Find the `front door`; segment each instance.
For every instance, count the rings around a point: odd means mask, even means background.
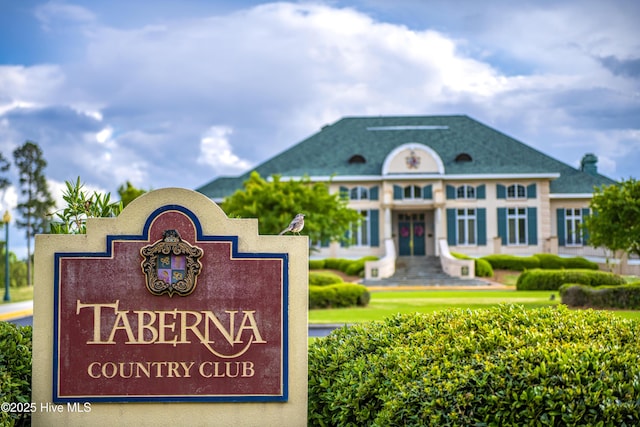
[[[401,256],[424,256],[426,252],[425,246],[425,215],[422,213],[401,213],[398,217],[399,254]]]

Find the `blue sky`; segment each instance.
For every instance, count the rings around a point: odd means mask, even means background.
[[[172,186],[194,189],[221,175],[238,175],[344,116],[466,114],[575,167],[588,151],[599,156],[598,171],[614,179],[637,178],[640,151],[640,2],[633,0],[490,0],[483,2],[472,0],[372,0],[293,2],[176,0],[137,1],[80,1],[0,0],[0,152],[10,159],[14,149],[28,139],[38,142],[48,163],[45,171],[53,194],[58,199],[65,182],[80,176],[89,189],[113,192],[127,180],[146,190]],[[20,197],[14,186],[0,197],[0,211],[13,210]],[[20,239],[24,232],[12,229],[17,254],[26,253]]]

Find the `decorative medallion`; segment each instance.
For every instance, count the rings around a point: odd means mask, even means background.
[[[170,298],[175,294],[182,296],[187,296],[195,290],[198,275],[202,269],[202,265],[199,261],[203,254],[203,250],[182,240],[177,230],[170,230],[163,231],[163,239],[158,241],[151,245],[143,247],[140,252],[144,259],[141,266],[146,278],[147,289],[154,295],[168,294]]]
[[[410,169],[416,169],[419,167],[420,163],[420,157],[416,155],[414,151],[412,150],[406,160],[407,167]]]

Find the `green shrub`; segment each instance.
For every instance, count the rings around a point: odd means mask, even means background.
[[[309,260],[309,268],[310,270],[319,269],[324,269],[325,267],[325,261],[324,259],[320,259],[318,260]]]
[[[598,270],[598,264],[581,257],[564,258],[554,254],[536,254],[533,256],[540,261],[540,268],[545,269],[587,269]]]
[[[479,258],[473,258],[467,255],[455,252],[451,252],[451,255],[457,259],[474,260],[475,269],[475,273],[476,277],[493,277],[494,273],[491,264],[487,261],[483,259]]]
[[[574,283],[592,286],[610,286],[621,285],[625,283],[624,277],[612,273],[599,271],[579,269],[563,270],[549,270],[536,269],[525,271],[519,276],[515,286],[519,290],[559,290],[562,285],[568,283]]]
[[[598,264],[581,257],[575,257],[571,258],[564,258],[564,267],[568,269],[587,269],[598,270],[599,268]]]
[[[606,286],[595,288],[589,286],[576,284],[565,284],[560,289],[561,300],[563,304],[573,307],[586,307],[600,309],[619,309],[636,310],[640,309],[640,282],[633,283],[617,286]]]
[[[342,278],[338,275],[334,273],[330,272],[309,272],[309,285],[320,286],[324,286],[332,284],[341,283],[343,282]]]
[[[493,269],[490,263],[483,259],[475,259],[475,273],[477,277],[493,277],[494,273]]]
[[[617,318],[607,312],[570,310],[563,306],[531,310],[509,305],[478,311],[452,310],[426,314],[398,315],[379,322],[364,323],[336,330],[327,337],[309,344],[309,365],[308,425],[372,426],[431,425],[471,426],[502,425],[640,425],[639,351],[640,322]]]
[[[527,257],[501,254],[483,256],[482,259],[490,263],[493,269],[518,271],[522,271],[530,269],[539,268],[540,266],[540,261],[538,258],[531,256]]]
[[[324,260],[324,264],[323,268],[341,271],[348,275],[355,276],[362,276],[364,269],[364,265],[366,261],[375,260],[379,258],[375,256],[366,256],[356,260],[345,259],[343,258],[328,258]]]
[[[340,258],[328,258],[326,259],[325,260],[325,268],[328,269],[337,270],[341,271],[341,267],[340,269],[341,264],[348,260]]]
[[[27,403],[31,401],[31,372],[32,340],[32,330],[30,326],[22,327],[6,322],[0,322],[0,402],[15,403]],[[0,415],[0,425],[6,425],[10,426],[18,424],[29,425],[30,414],[13,413],[2,411]]]
[[[369,292],[365,286],[351,283],[341,283],[325,286],[319,286],[309,285],[309,309],[324,308],[334,308],[358,306],[363,306],[369,303],[370,297]]]
[[[379,257],[371,256],[367,256],[356,260],[352,261],[346,268],[344,272],[348,275],[353,276],[363,276],[366,261],[370,261],[377,260]]]
[[[565,268],[563,260],[560,256],[554,254],[550,254],[543,253],[539,254],[532,255],[539,260],[539,268],[544,269],[560,269]]]

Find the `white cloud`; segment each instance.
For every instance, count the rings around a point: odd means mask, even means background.
[[[75,23],[90,23],[95,21],[95,15],[89,10],[84,7],[59,1],[51,1],[39,6],[35,10],[35,15],[42,25],[45,30],[50,30],[52,25],[64,23],[66,24]]]
[[[13,108],[37,107],[59,102],[58,96],[60,89],[65,82],[65,78],[64,73],[59,66],[53,65],[37,65],[28,67],[22,66],[7,66],[0,65],[0,115]]]
[[[233,153],[231,145],[229,142],[229,136],[233,133],[232,129],[226,126],[211,126],[202,137],[200,145],[200,152],[201,156],[197,159],[199,163],[211,166],[219,172],[226,173],[244,171],[252,165],[247,161],[242,159]]]
[[[548,145],[575,141],[563,134],[563,127],[581,128],[606,108],[587,96],[593,87],[610,94],[609,102],[638,109],[638,84],[624,76],[614,76],[594,58],[594,54],[632,56],[638,49],[627,36],[634,30],[627,17],[590,1],[584,11],[571,1],[547,8],[530,1],[525,8],[491,4],[488,12],[474,2],[464,3],[469,31],[447,33],[426,27],[385,23],[356,10],[322,4],[268,3],[222,15],[213,13],[178,19],[170,17],[140,25],[107,26],[98,13],[66,3],[52,2],[39,9],[40,19],[52,27],[67,21],[92,24],[76,29],[83,56],[72,64],[25,67],[0,67],[0,144],[16,137],[15,125],[2,116],[20,106],[34,108],[65,106],[93,120],[92,125],[67,125],[57,133],[46,133],[41,126],[33,126],[44,145],[68,144],[64,151],[75,155],[62,161],[59,171],[73,171],[105,185],[117,185],[128,180],[141,187],[181,186],[193,189],[220,174],[238,173],[272,156],[344,115],[468,114],[549,153]],[[597,144],[592,125],[586,125],[582,143]],[[525,62],[524,72],[507,71],[506,62]],[[604,24],[588,13],[602,10],[614,25]],[[630,147],[628,140],[620,139],[622,151]],[[407,2],[412,7],[425,7],[419,2]],[[576,102],[575,92],[587,92]],[[624,47],[614,51],[617,39]],[[574,15],[581,18],[567,26]]]
[[[110,140],[113,134],[113,130],[114,129],[109,126],[107,126],[96,134],[96,139],[100,144],[104,144]]]
[[[0,217],[7,211],[12,212],[16,208],[18,201],[18,197],[16,188],[12,185],[11,185],[0,192],[1,196],[0,201]]]

